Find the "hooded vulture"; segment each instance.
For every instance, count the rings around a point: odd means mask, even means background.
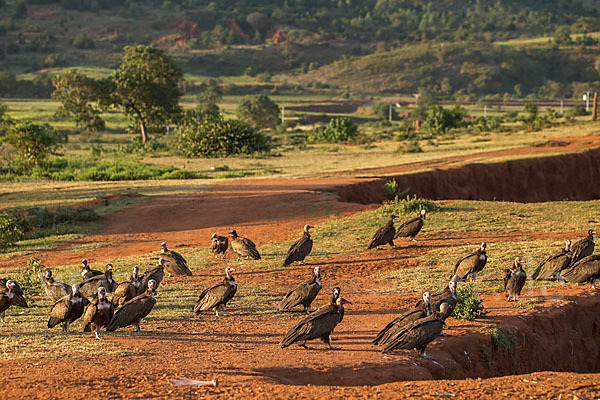
[[[572,266],[578,261],[592,254],[594,250],[595,246],[593,239],[593,235],[596,233],[593,229],[588,231],[588,236],[574,243],[571,248],[572,256],[570,266]]]
[[[189,268],[187,262],[183,256],[177,252],[168,249],[166,242],[161,242],[161,252],[160,257],[167,260],[172,262],[166,266],[167,270],[171,275],[177,275],[192,276],[192,273]]]
[[[211,237],[211,249],[216,258],[218,258],[218,255],[221,254],[223,259],[225,258],[225,254],[229,246],[229,241],[227,237],[218,235],[215,232]]]
[[[419,319],[427,317],[431,314],[430,304],[431,296],[429,292],[423,292],[422,301],[418,306],[403,313],[390,322],[383,328],[372,342],[373,344],[381,346],[400,329],[406,325]]]
[[[478,273],[483,269],[486,264],[487,260],[486,248],[487,246],[484,241],[476,252],[472,253],[461,259],[456,263],[454,271],[454,275],[458,276],[464,281],[468,276],[470,281],[474,282],[476,279]]]
[[[81,284],[79,289],[82,295],[89,299],[93,299],[97,295],[99,287],[104,287],[108,293],[113,293],[117,286],[117,283],[113,280],[112,275],[112,271],[113,267],[112,264],[107,264],[105,273],[101,275],[94,276],[88,279]]]
[[[52,328],[61,323],[63,332],[68,332],[69,325],[83,315],[85,307],[90,303],[79,291],[79,285],[73,285],[70,294],[57,301],[53,306],[51,310],[49,319],[47,324],[48,328]]]
[[[303,231],[303,235],[300,239],[293,243],[289,249],[285,260],[284,261],[283,266],[287,266],[295,262],[299,262],[303,264],[305,257],[309,255],[312,250],[313,244],[309,230],[314,227],[310,225],[304,225]]]
[[[395,247],[393,241],[396,231],[394,227],[394,219],[398,218],[398,216],[391,214],[389,220],[386,225],[376,231],[368,247],[368,249],[374,248],[388,244],[393,247]]]
[[[222,315],[225,315],[225,308],[227,304],[234,296],[237,290],[237,285],[231,272],[235,270],[233,267],[226,267],[225,272],[226,272],[226,276],[222,282],[204,290],[200,295],[193,309],[196,314],[199,314],[203,311],[209,310],[213,308],[215,309],[216,316],[219,316],[219,312],[220,310]]]
[[[141,277],[141,281],[142,285],[141,290],[142,292],[148,289],[148,283],[151,279],[155,281],[155,289],[158,289],[160,284],[164,277],[164,271],[166,264],[171,261],[159,258],[158,262],[158,266],[157,266],[146,271],[144,273]]]
[[[112,302],[116,307],[120,307],[126,302],[139,295],[143,292],[142,282],[139,276],[139,269],[136,265],[133,268],[132,274],[128,280],[120,283],[115,290],[113,295]]]
[[[279,306],[279,310],[289,310],[296,306],[301,305],[304,307],[304,311],[308,313],[311,304],[318,294],[322,287],[322,283],[320,282],[321,274],[321,268],[316,266],[313,270],[313,276],[309,279],[297,285],[284,297]]]
[[[55,302],[61,298],[70,294],[72,290],[70,286],[61,282],[55,281],[52,275],[52,271],[48,269],[45,273],[43,285],[44,287],[44,294],[51,300]]]
[[[341,288],[339,287],[334,287],[332,291],[332,297],[331,297],[329,305],[335,305],[337,302],[338,298],[342,297],[341,296]],[[338,323],[338,324],[341,323],[344,317],[344,309],[342,306],[339,311],[340,315],[340,319]],[[333,329],[330,335],[330,341],[332,341],[336,340],[333,336]],[[323,306],[326,307],[328,306]]]
[[[148,280],[148,289],[142,294],[126,302],[114,315],[106,327],[107,331],[112,332],[119,328],[125,327],[131,325],[136,325],[136,332],[140,332],[140,321],[150,313],[156,302],[156,282],[153,280]]]
[[[522,259],[518,256],[514,261],[512,267],[505,270],[504,283],[504,290],[507,297],[507,301],[512,301],[510,300],[516,301],[518,296],[519,296],[527,278],[527,275],[522,266]]]
[[[91,303],[86,308],[83,320],[84,332],[89,332],[94,331],[96,339],[100,339],[98,334],[100,327],[105,326],[110,322],[114,314],[114,307],[112,302],[107,299],[105,287],[99,287],[97,294],[96,299]]]
[[[394,238],[395,239],[402,237],[410,237],[412,241],[415,241],[415,236],[419,233],[423,226],[426,218],[426,209],[422,209],[418,217],[406,221],[399,226],[396,230]]]
[[[26,308],[27,304],[23,296],[22,291],[18,285],[14,281],[10,280],[0,279],[0,285],[2,286],[2,290],[0,290],[0,319],[4,324],[5,313],[8,308],[12,305]]]
[[[97,270],[92,270],[89,266],[87,259],[83,259],[81,263],[82,265],[82,270],[81,274],[82,278],[82,281],[84,281],[91,278],[95,276],[103,275],[103,273]]]
[[[442,333],[445,318],[448,314],[447,310],[448,306],[446,303],[441,303],[440,310],[427,317],[419,319],[406,325],[393,334],[382,346],[382,352],[386,353],[398,349],[417,349],[424,358],[429,358],[425,352],[427,345],[434,340]]]
[[[231,239],[230,244],[233,251],[238,254],[238,258],[241,257],[246,257],[257,260],[262,258],[261,257],[255,245],[250,239],[238,236],[236,230],[232,230],[229,234],[231,235]]]
[[[580,283],[591,281],[593,289],[597,289],[595,280],[600,278],[600,254],[594,254],[586,257],[577,262],[563,273],[563,277],[567,282]]]
[[[540,280],[547,279],[555,275],[560,280],[562,279],[560,273],[570,265],[572,254],[570,247],[571,247],[571,241],[567,240],[564,248],[559,252],[550,256],[537,267],[531,278],[535,280]]]

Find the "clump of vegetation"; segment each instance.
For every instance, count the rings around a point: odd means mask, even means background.
[[[505,354],[513,354],[515,348],[519,345],[518,338],[509,328],[501,327],[495,325],[490,325],[480,329],[481,333],[491,336],[494,346],[498,352]]]
[[[240,120],[245,121],[255,128],[259,129],[266,128],[275,128],[280,122],[280,110],[277,104],[271,100],[267,95],[247,95],[241,100],[236,109],[236,114]]]
[[[326,126],[317,128],[309,134],[308,140],[313,143],[325,142],[326,143],[346,143],[356,138],[358,134],[358,127],[349,117],[344,117],[340,118],[332,118]]]
[[[479,299],[479,293],[470,286],[467,286],[458,290],[458,302],[451,316],[457,319],[472,321],[478,317],[483,316],[487,313],[483,305],[483,300]]]
[[[25,161],[37,165],[50,154],[55,154],[66,140],[66,136],[58,133],[49,124],[38,125],[27,121],[13,125],[8,128],[3,140],[7,143],[15,147],[20,157]]]
[[[425,122],[428,131],[431,136],[435,136],[446,132],[454,128],[459,128],[465,126],[465,121],[466,112],[462,107],[458,106],[451,109],[447,109],[437,105],[433,105],[428,110]]]
[[[8,215],[0,215],[0,250],[4,250],[11,247],[23,237],[23,232],[21,228],[16,219]]]
[[[536,309],[539,304],[544,302],[542,300],[538,299],[528,299],[524,300],[521,300],[509,306],[509,308],[530,309]]]
[[[398,212],[404,214],[414,213],[424,209],[428,212],[440,211],[440,206],[431,200],[429,199],[419,198],[416,194],[411,198],[408,194],[405,198],[400,197],[409,191],[408,187],[397,194],[396,195],[393,200],[385,201],[382,208],[385,215],[394,212]]]

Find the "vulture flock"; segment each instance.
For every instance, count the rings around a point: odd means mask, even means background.
[[[171,250],[164,241],[160,247],[157,265],[143,272],[136,266],[127,280],[119,283],[113,279],[113,266],[109,263],[103,272],[91,269],[86,259],[82,260],[81,282],[71,285],[55,281],[51,270],[46,271],[43,280],[43,292],[53,303],[47,324],[49,329],[60,325],[65,333],[77,319],[83,318],[83,332],[93,332],[98,340],[100,327],[109,332],[132,325],[139,332],[141,321],[154,309],[158,290],[166,271],[171,275],[188,276],[193,275],[183,255]],[[427,345],[443,333],[445,321],[453,312],[458,302],[457,289],[458,282],[469,281],[474,282],[487,263],[487,246],[484,242],[472,253],[458,259],[445,289],[438,293],[425,292],[413,308],[405,310],[387,324],[371,342],[385,353],[400,349],[417,349],[424,358]],[[290,311],[300,306],[306,315],[291,327],[280,343],[281,349],[296,344],[306,348],[306,341],[320,339],[331,349],[335,349],[331,344],[333,331],[343,318],[345,305],[353,303],[341,296],[341,288],[334,287],[329,303],[311,312],[310,307],[322,288],[321,267],[315,266],[308,279],[291,288],[278,305],[278,311]],[[563,248],[555,254],[548,256],[536,269],[530,278],[536,280],[556,278],[557,280],[576,283],[591,282],[596,289],[595,280],[600,277],[600,254],[593,254],[595,231],[589,230],[586,237],[574,243],[568,240]],[[224,280],[205,289],[200,293],[192,310],[197,314],[213,309],[217,317],[225,315],[226,305],[236,294],[238,286],[233,275],[234,268],[226,266]],[[422,210],[417,217],[406,221],[397,228],[393,225],[398,216],[391,214],[386,224],[375,232],[367,248],[372,249],[387,245],[396,248],[394,240],[398,238],[410,238],[413,242],[425,223],[426,211]],[[228,249],[240,257],[259,261],[261,256],[254,242],[232,230],[229,237],[212,234],[210,247],[215,257],[225,259]],[[516,257],[510,267],[505,269],[503,279],[507,301],[516,301],[527,279],[522,258]],[[4,313],[11,306],[28,307],[22,290],[14,280],[0,279],[0,316],[4,323]],[[309,225],[305,225],[301,237],[290,246],[282,265],[287,266],[295,262],[303,263],[314,247]],[[112,294],[111,300],[106,294]]]

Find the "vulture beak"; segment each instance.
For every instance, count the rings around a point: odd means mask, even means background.
[[[348,300],[347,300],[344,298],[340,298],[340,304],[342,305],[347,304],[352,304],[350,305],[354,304]]]
[[[50,278],[52,276],[52,272],[49,270],[45,272],[45,274],[46,278]]]

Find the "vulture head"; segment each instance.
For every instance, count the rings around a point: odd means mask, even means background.
[[[421,217],[424,219],[426,219],[426,210],[424,209],[422,209],[420,213]]]
[[[103,287],[99,287],[97,291],[98,295],[98,298],[101,300],[105,300],[106,298],[106,289]]]
[[[45,273],[45,278],[48,279],[52,278],[52,274],[51,270],[46,270]]]
[[[8,280],[6,283],[6,287],[10,293],[11,292],[12,292],[16,285],[16,283],[12,280]]]
[[[87,269],[88,267],[88,261],[87,259],[83,259],[81,262],[82,266],[83,269]]]
[[[457,288],[457,284],[459,278],[462,282],[462,278],[456,276],[458,279],[453,279],[449,282],[448,286],[452,295],[456,295]]]
[[[107,264],[106,269],[106,271],[112,271],[113,267],[112,264]]]
[[[313,271],[314,275],[318,278],[321,278],[321,268],[317,266],[318,267],[314,267]]]
[[[147,286],[148,284],[148,289],[152,291],[154,291],[156,288],[156,281],[154,280],[149,280]]]
[[[570,251],[571,244],[572,244],[571,240],[567,240],[566,242],[565,249],[566,252]]]
[[[481,243],[480,251],[483,253],[487,252],[486,251],[487,244],[484,242]]]
[[[399,218],[399,216],[392,214],[391,213],[390,218],[392,221],[395,219]]]
[[[233,236],[231,237],[235,237],[233,238],[237,237],[237,233],[235,229],[229,232],[229,234]]]
[[[76,285],[72,285],[71,290],[72,288],[72,294],[75,295],[79,293],[80,286],[75,284]]]
[[[161,252],[164,252],[168,250],[167,248],[167,244],[166,242],[162,242],[161,245]]]
[[[440,309],[439,313],[442,318],[446,318],[450,315],[447,315],[449,311],[449,304],[445,302],[442,302],[440,305]]]
[[[424,292],[422,296],[423,302],[427,305],[429,305],[431,300],[431,296],[430,292]]]
[[[309,230],[315,227],[307,224],[305,226],[304,224],[303,230],[304,232],[309,233],[310,233]]]
[[[167,262],[171,262],[170,261],[162,258],[159,258],[159,265],[164,267]]]
[[[211,241],[212,240],[216,239],[218,235],[215,233],[213,233],[211,237]]]
[[[230,279],[232,279],[232,275],[231,272],[236,270],[232,267],[227,266],[225,270],[227,278]]]
[[[134,277],[138,277],[139,273],[139,268],[138,266],[134,266],[132,270],[132,274]]]
[[[338,298],[339,297],[341,293],[341,289],[338,287],[334,287],[333,289],[333,293],[336,298]]]
[[[588,234],[592,239],[593,237],[593,235],[597,233],[593,230],[589,230],[588,233]]]
[[[520,257],[516,257],[514,261],[514,263],[515,267],[516,267],[520,266],[523,262],[523,261]]]

